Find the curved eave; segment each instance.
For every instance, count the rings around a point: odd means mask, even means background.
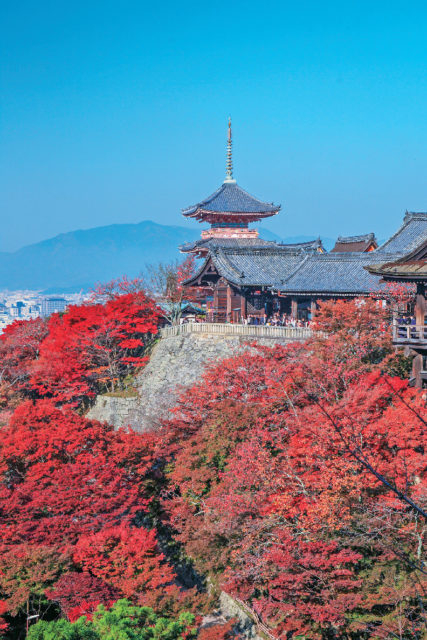
[[[343,290],[327,288],[328,287],[318,289],[305,287],[297,289],[286,288],[286,285],[273,285],[271,288],[272,291],[277,292],[282,296],[297,297],[348,297],[366,296],[378,292],[378,290],[384,288],[384,284],[380,279],[374,289],[373,283],[368,287],[361,287],[350,290],[343,288]]]
[[[376,290],[369,290],[351,291],[323,290],[315,291],[317,290],[283,290],[279,288],[275,287],[271,287],[272,291],[280,293],[284,297],[306,297],[310,298],[317,297],[352,297],[365,296],[370,294],[375,293]]]
[[[416,261],[412,262],[392,263],[386,263],[370,265],[365,267],[366,270],[373,275],[381,277],[384,281],[399,281],[412,282],[427,281],[427,265],[426,261]]]
[[[281,207],[279,206],[274,210],[253,212],[235,211],[222,212],[220,211],[213,211],[201,208],[187,212],[183,212],[184,217],[193,218],[202,221],[213,222],[220,219],[234,221],[239,218],[245,221],[256,221],[260,219],[277,215]]]

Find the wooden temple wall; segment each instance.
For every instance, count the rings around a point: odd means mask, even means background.
[[[207,319],[216,322],[240,322],[242,318],[246,317],[246,300],[239,290],[230,285],[226,282],[220,280],[214,288],[213,303],[211,315],[213,317]]]
[[[424,328],[427,326],[427,312],[426,289],[426,283],[421,282],[417,284],[414,312],[416,326],[422,328],[419,334],[420,336],[420,345],[418,349],[414,347],[414,355],[412,365],[412,377],[415,379],[415,387],[422,388],[427,374],[427,341],[425,338],[426,332]]]
[[[249,291],[243,291],[231,285],[225,281],[219,280],[213,289],[213,299],[207,320],[213,322],[229,322],[238,323],[250,316],[262,317],[264,314],[271,315],[277,312],[281,314],[285,313],[296,319],[308,320],[314,316],[316,308],[316,300],[312,298],[301,299],[282,296],[275,296],[268,292],[257,290],[256,293]]]

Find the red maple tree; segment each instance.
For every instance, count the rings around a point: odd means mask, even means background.
[[[0,388],[1,422],[5,424],[18,403],[24,398],[32,393],[31,386],[29,382],[34,362],[38,359],[40,346],[47,334],[47,324],[42,318],[27,320],[18,320],[7,326],[0,336]]]
[[[135,369],[144,365],[146,361],[146,347],[158,330],[159,313],[155,303],[141,292],[110,296],[105,303],[93,303],[77,306],[70,306],[64,315],[55,314],[49,319],[47,336],[40,347],[40,358],[34,363],[31,384],[40,395],[54,398],[58,401],[76,404],[105,390],[114,391],[125,377]]]
[[[169,595],[175,595],[176,589],[174,584],[175,574],[159,549],[155,531],[146,529],[142,527],[136,528],[124,524],[115,527],[105,528],[98,532],[81,536],[73,552],[74,562],[121,593],[124,597],[129,598],[141,605],[154,607],[158,609],[160,601],[166,600]]]
[[[423,528],[418,511],[409,508],[411,499],[423,508],[426,492],[426,454],[424,449],[426,409],[424,397],[400,379],[383,374],[393,358],[386,310],[374,300],[366,302],[324,303],[315,319],[320,333],[304,345],[254,349],[210,368],[202,381],[182,396],[175,418],[167,426],[170,490],[163,504],[171,525],[199,569],[216,575],[224,588],[247,602],[279,638],[291,634],[323,639],[331,633],[362,633],[366,637],[388,637],[389,629],[409,631],[422,623],[422,613],[419,606]]]
[[[83,534],[125,521],[130,522],[137,512],[147,508],[148,500],[143,491],[144,485],[151,472],[153,461],[153,453],[150,447],[150,436],[141,437],[137,434],[118,431],[107,425],[85,419],[68,409],[57,409],[51,400],[39,400],[34,403],[27,401],[16,410],[7,430],[0,430],[0,499],[2,506],[0,517],[1,543],[3,547],[24,543],[48,545],[57,545],[66,550]]]
[[[114,602],[121,597],[121,593],[102,580],[86,572],[69,571],[63,574],[55,584],[53,589],[46,590],[46,596],[51,600],[57,602],[60,606],[62,612],[72,623],[83,615],[90,619],[93,613],[100,603],[108,607]]]

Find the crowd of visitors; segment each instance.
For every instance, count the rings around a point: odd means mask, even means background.
[[[397,317],[396,322],[397,335],[401,338],[418,338],[427,339],[427,325],[421,326],[417,326],[415,316],[411,315],[405,316]]]
[[[271,316],[264,314],[260,316],[256,315],[250,315],[245,319],[242,320],[243,324],[254,325],[279,326],[284,327],[310,327],[310,320],[298,319],[291,316],[285,313],[281,314],[279,313],[275,313]]]
[[[310,320],[298,318],[294,318],[290,315],[285,313],[275,313],[269,317],[266,313],[259,315],[251,314],[244,318],[236,319],[234,324],[240,324],[258,326],[267,326],[307,328],[310,327]],[[212,317],[210,314],[204,316],[198,315],[190,315],[181,317],[180,324],[186,324],[190,322],[196,323],[213,322],[226,322],[225,318]]]

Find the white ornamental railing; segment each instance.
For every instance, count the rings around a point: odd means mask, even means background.
[[[396,324],[394,324],[393,329],[393,342],[396,343],[402,342],[403,343],[423,343],[427,344],[427,325]]]
[[[231,324],[227,323],[195,323],[193,322],[180,325],[169,326],[162,329],[161,332],[162,337],[168,337],[193,333],[202,334],[220,334],[226,336],[231,336],[236,335],[254,339],[259,338],[279,338],[291,341],[305,341],[313,335],[311,328],[256,325]]]

